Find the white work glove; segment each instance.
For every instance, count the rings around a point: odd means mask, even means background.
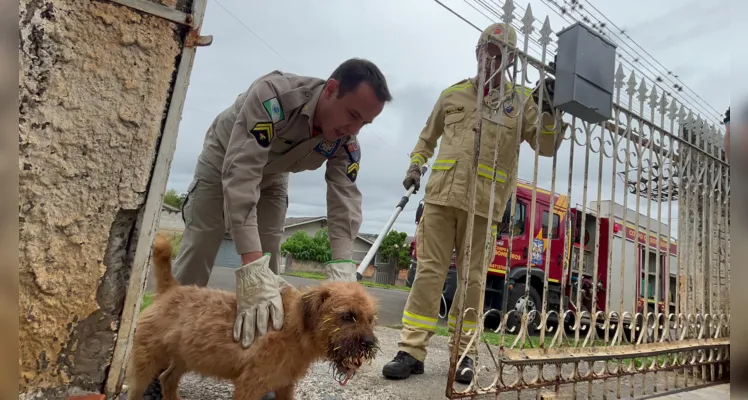
[[[356,265],[354,261],[350,260],[335,260],[325,263],[325,270],[328,281],[340,281],[357,282],[356,275]]]
[[[279,330],[283,327],[284,313],[280,290],[282,285],[278,278],[269,268],[270,254],[265,254],[259,259],[241,267],[235,271],[236,280],[237,314],[233,332],[234,341],[241,341],[242,348],[248,348],[254,340],[256,330],[259,337],[266,333],[269,317],[272,318],[273,329]]]

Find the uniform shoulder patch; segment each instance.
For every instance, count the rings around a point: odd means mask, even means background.
[[[250,133],[254,136],[258,143],[261,147],[266,148],[270,145],[274,135],[274,131],[273,124],[269,122],[258,122],[251,130],[250,128]]]
[[[263,102],[263,106],[266,112],[271,119],[273,123],[277,123],[284,120],[285,118],[284,112],[277,97],[274,97],[270,99]]]
[[[345,149],[351,162],[354,163],[359,163],[361,154],[360,145],[357,139],[354,138],[347,143],[346,142]]]
[[[321,141],[313,150],[317,152],[329,159],[333,157],[339,147],[341,140],[339,139],[333,142],[325,140]]]
[[[469,79],[464,79],[452,85],[445,89],[441,92],[441,96],[443,96],[453,92],[463,90],[472,87],[472,84]]]
[[[360,167],[358,162],[353,162],[347,167],[346,175],[352,183],[356,180]]]

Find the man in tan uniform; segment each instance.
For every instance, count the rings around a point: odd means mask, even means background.
[[[501,72],[494,76],[493,85],[497,90],[503,83],[508,100],[490,110],[489,104],[497,100],[497,94],[480,88],[477,76],[457,83],[442,92],[411,154],[411,164],[403,183],[406,188],[414,184],[420,188],[420,166],[433,156],[438,140],[442,139],[425,191],[422,219],[417,228],[417,244],[418,264],[416,274],[402,317],[403,326],[397,356],[383,368],[383,375],[390,379],[406,379],[412,374],[423,374],[427,343],[436,329],[440,297],[454,247],[458,249],[457,272],[466,267],[462,251],[468,220],[470,169],[474,159],[475,128],[478,118],[482,117],[482,135],[476,186],[476,208],[465,307],[477,310],[479,305],[481,282],[486,279],[483,268],[486,229],[490,218],[494,238],[496,234],[496,220],[500,222],[516,182],[517,140],[526,140],[534,149],[536,144],[538,109],[532,90],[523,88],[514,89]],[[509,56],[503,66],[505,72],[514,60],[513,50],[516,45],[516,31],[504,24],[492,24],[481,34],[476,52],[484,45],[489,57],[495,57],[496,68],[502,65],[501,48],[507,49]],[[540,155],[552,156],[561,143],[563,135],[555,135],[553,110],[544,106],[543,125],[538,134]],[[476,345],[457,369],[455,381],[468,384],[472,379]],[[493,212],[489,219],[488,212],[491,181],[494,175],[493,154],[498,140],[499,151]],[[481,314],[471,311],[463,319],[463,331],[475,328]],[[454,332],[457,310],[456,300],[450,308],[448,323],[450,332]],[[471,337],[463,333],[459,351],[464,352]],[[484,99],[482,116],[477,116],[478,95]],[[462,296],[459,289],[455,296]]]
[[[208,131],[183,208],[185,227],[180,251],[175,261],[176,275],[181,284],[207,285],[219,246],[228,229],[244,265],[236,271],[237,317],[232,337],[246,349],[256,337],[266,333],[269,318],[275,331],[282,328],[283,312],[280,290],[286,283],[279,276],[280,243],[288,202],[288,173],[319,169],[326,162],[328,230],[333,260],[326,265],[326,273],[329,280],[356,281],[356,265],[352,259],[352,246],[362,222],[362,196],[356,185],[361,153],[356,136],[361,128],[375,120],[391,97],[385,78],[377,66],[367,60],[351,59],[340,65],[327,80],[274,71],[259,78],[214,120]],[[150,395],[158,397],[158,381],[154,381]]]

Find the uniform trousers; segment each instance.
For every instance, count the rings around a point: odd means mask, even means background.
[[[402,319],[403,327],[398,347],[420,361],[425,361],[428,342],[436,330],[442,291],[451,261],[453,248],[457,249],[457,272],[460,277],[465,264],[465,257],[462,250],[468,219],[468,213],[458,208],[433,204],[425,202],[421,221],[417,228],[417,271],[405,307]],[[483,259],[485,255],[487,219],[475,214],[473,235],[471,243],[472,251],[468,274],[467,295],[463,310],[472,309],[463,316],[463,332],[459,346],[460,355],[464,352],[471,337],[467,333],[470,329],[475,330],[477,322],[482,314],[482,310],[478,310],[481,293],[481,284],[486,278],[483,269]],[[450,308],[448,320],[449,331],[453,334],[455,329],[458,303],[462,291],[459,285],[454,300]],[[477,343],[475,342],[468,353],[474,360],[477,353]],[[492,224],[492,237],[495,244],[496,225]],[[450,340],[450,351],[453,346]]]
[[[203,287],[207,285],[220,245],[227,232],[224,216],[224,199],[220,171],[200,160],[196,169],[195,176],[188,189],[187,196],[182,207],[182,213],[185,226],[180,249],[174,263],[176,279],[183,285],[193,284]],[[288,203],[288,173],[264,175],[260,185],[260,198],[257,205],[257,222],[262,250],[271,254],[270,269],[276,274],[280,274],[280,245]]]

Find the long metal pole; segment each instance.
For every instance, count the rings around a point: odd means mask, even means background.
[[[396,206],[395,211],[377,237],[357,269],[356,274],[357,281],[361,281],[363,273],[369,265],[377,252],[384,238],[389,231],[399,215],[407,204],[411,195],[415,192],[415,185],[412,185]],[[428,165],[423,165],[421,171],[421,175],[424,176],[428,168]]]

